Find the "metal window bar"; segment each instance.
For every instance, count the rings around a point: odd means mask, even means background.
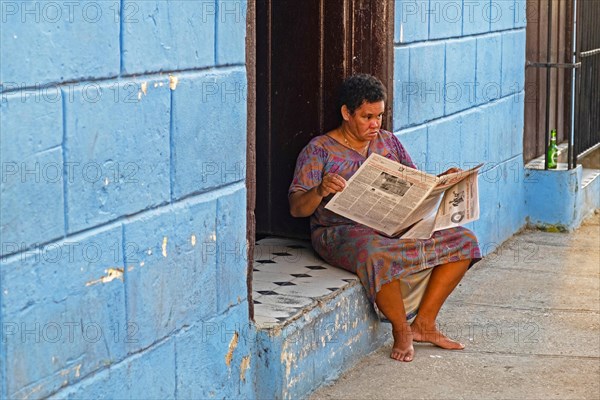
[[[576,166],[577,156],[600,143],[600,31],[596,26],[600,20],[600,2],[593,0],[577,0],[576,60],[581,63],[581,68],[576,72],[575,123],[573,162]]]
[[[575,0],[572,4],[576,9],[575,27],[574,31],[576,44],[575,63],[564,63],[552,62],[551,53],[552,49],[553,7],[554,0],[548,0],[547,45],[546,62],[527,62],[527,66],[538,68],[546,68],[546,80],[544,169],[548,169],[547,151],[549,144],[551,95],[550,90],[552,68],[575,69],[575,93],[570,97],[575,113],[570,117],[574,119],[574,132],[568,136],[568,154],[567,159],[568,169],[576,168],[577,155],[600,143],[600,29],[596,29],[595,25],[600,21],[600,1],[590,0]]]

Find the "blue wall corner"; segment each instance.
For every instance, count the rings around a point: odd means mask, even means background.
[[[580,189],[579,183],[581,179],[582,167],[578,166],[577,168],[570,170],[536,170],[526,169],[525,202],[527,215],[532,226],[553,226],[559,229],[571,229],[577,222],[578,208],[577,193]]]

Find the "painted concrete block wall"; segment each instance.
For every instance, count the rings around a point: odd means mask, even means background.
[[[249,332],[246,282],[245,173],[246,130],[245,1],[117,1],[109,2],[2,2],[0,90],[1,155],[0,258],[0,360],[1,398],[158,398],[253,397],[253,364]]]
[[[484,253],[490,252],[525,224],[524,172],[522,158],[524,93],[526,2],[521,0],[395,0],[394,132],[404,144],[420,169],[436,174],[454,166],[467,168],[481,162],[485,163],[479,179],[481,219],[468,225],[478,236]]]

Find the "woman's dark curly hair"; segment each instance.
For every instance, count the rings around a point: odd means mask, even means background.
[[[344,80],[340,89],[339,104],[340,108],[345,104],[351,114],[365,102],[372,103],[386,100],[386,89],[382,82],[377,78],[368,74],[356,74]]]

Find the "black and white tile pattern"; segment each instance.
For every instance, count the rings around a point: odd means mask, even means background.
[[[314,252],[309,242],[305,241],[281,238],[265,238],[256,243],[254,254],[253,277],[253,295],[255,320],[258,326],[264,328],[272,327],[282,324],[300,314],[303,309],[315,304],[317,300],[353,283],[358,280],[357,276],[341,269],[330,266],[318,256]]]

